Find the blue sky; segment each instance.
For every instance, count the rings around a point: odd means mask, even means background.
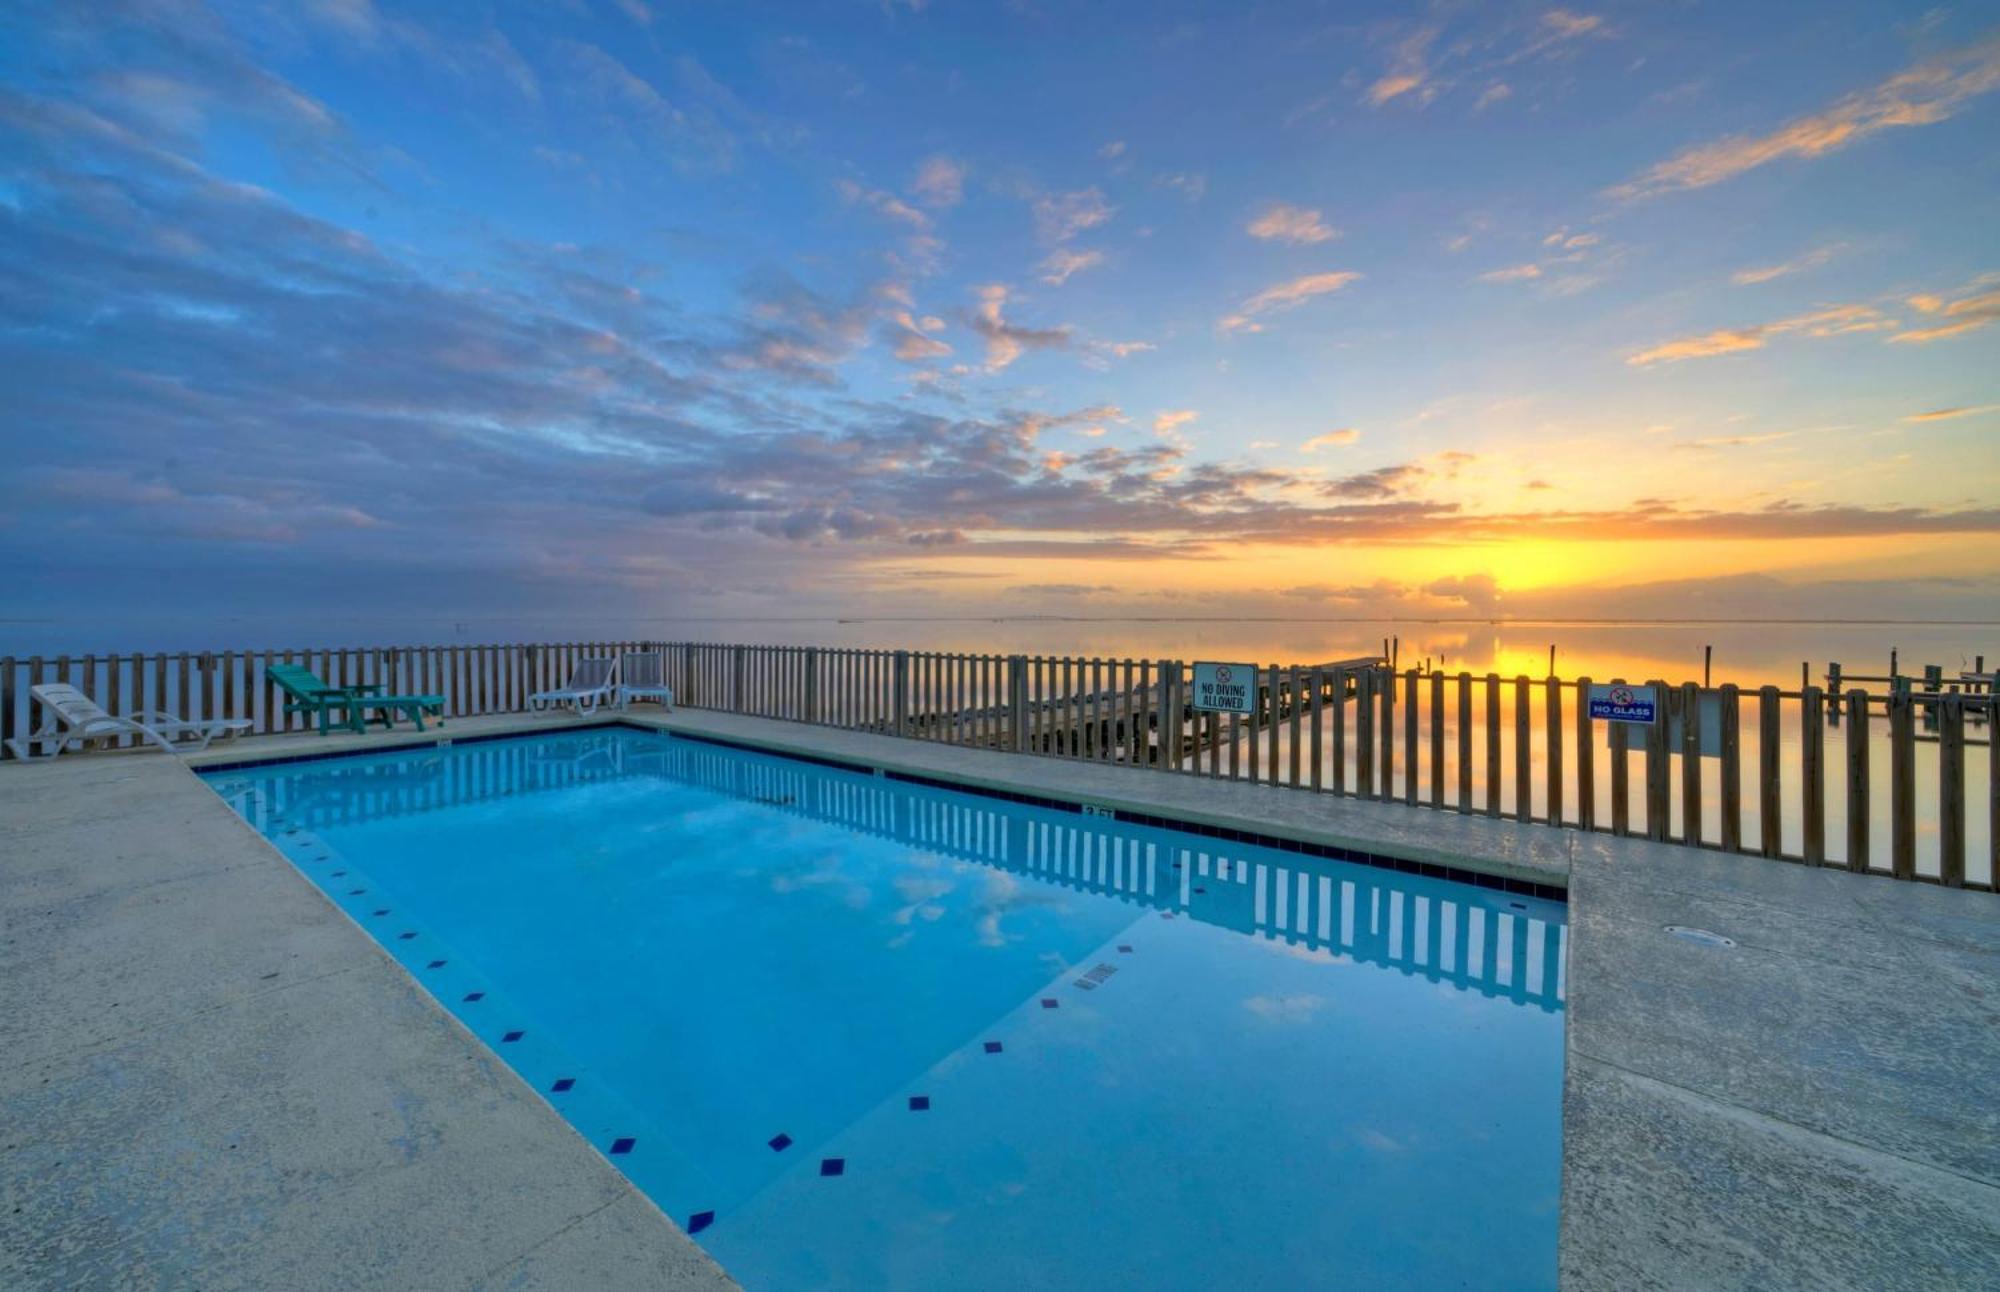
[[[92,600],[304,615],[329,598],[451,613],[618,605],[742,614],[989,608],[1127,611],[1559,609],[1575,587],[1768,574],[1829,588],[1817,612],[1848,613],[1860,587],[1934,580],[1932,604],[2000,615],[2000,235],[2000,11],[1989,5],[920,5],[324,4],[28,4],[0,19],[0,436],[14,501],[0,527],[16,616],[73,615]]]

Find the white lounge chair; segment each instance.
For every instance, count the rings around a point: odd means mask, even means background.
[[[559,688],[532,694],[529,698],[530,708],[538,710],[557,705],[570,707],[580,715],[594,712],[600,703],[609,704],[614,699],[617,659],[608,657],[584,657],[578,660],[566,684]]]
[[[72,747],[84,747],[131,734],[173,753],[198,752],[218,737],[230,738],[252,727],[249,719],[192,720],[162,712],[147,712],[125,717],[114,716],[74,686],[58,683],[32,686],[29,694],[45,709],[43,726],[29,735],[8,740],[6,745],[18,758],[53,757]],[[46,754],[35,752],[42,747],[49,747]]]
[[[662,654],[658,651],[624,653],[621,658],[616,705],[622,711],[634,699],[652,699],[658,701],[664,709],[672,710],[674,702],[673,690],[664,682]]]

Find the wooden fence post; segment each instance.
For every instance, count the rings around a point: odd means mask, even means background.
[[[894,734],[901,736],[909,736],[909,670],[910,658],[908,650],[896,650],[893,655],[892,696],[892,717]]]
[[[1395,674],[1391,666],[1382,669],[1379,676],[1381,713],[1378,733],[1380,742],[1379,796],[1384,802],[1394,799],[1395,751],[1394,709],[1396,705]]]
[[[1937,704],[1939,727],[1939,829],[1941,882],[1950,887],[1963,887],[1965,880],[1965,830],[1964,713],[1961,697],[1954,695]]]
[[[1559,679],[1552,674],[1545,681],[1545,797],[1548,823],[1557,827],[1563,824],[1565,795],[1564,776],[1563,706]]]
[[[1682,841],[1697,846],[1703,841],[1703,800],[1701,736],[1701,692],[1695,683],[1686,683],[1678,690],[1681,723]]]
[[[1456,723],[1457,783],[1457,808],[1461,813],[1470,814],[1474,810],[1473,787],[1472,725],[1472,675],[1462,670],[1457,676]]]
[[[1807,865],[1818,866],[1825,865],[1825,839],[1824,692],[1817,686],[1809,684],[1802,689],[1801,712],[1801,766],[1802,854]]]
[[[1781,774],[1781,702],[1778,687],[1768,685],[1760,688],[1759,711],[1759,798],[1760,852],[1765,857],[1775,858],[1782,855]]]
[[[809,723],[820,722],[820,687],[819,652],[816,647],[806,647],[803,651],[803,709],[802,720]]]
[[[1405,760],[1403,797],[1406,805],[1415,805],[1418,801],[1418,784],[1420,773],[1419,742],[1419,683],[1417,671],[1414,666],[1405,676],[1404,753]]]
[[[1725,684],[1719,689],[1721,750],[1720,755],[1720,844],[1728,852],[1741,852],[1741,769],[1739,692],[1733,684]]]
[[[1895,879],[1913,879],[1915,874],[1914,754],[1915,750],[1914,703],[1906,685],[1892,693],[1888,700],[1891,753],[1891,868]]]
[[[1870,830],[1869,697],[1864,690],[1852,690],[1846,696],[1847,714],[1846,869],[1863,873],[1869,869]]]
[[[1670,833],[1670,753],[1668,747],[1667,688],[1662,679],[1652,679],[1646,684],[1655,699],[1655,720],[1645,728],[1645,746],[1647,837],[1656,841],[1666,841]]]
[[[1486,785],[1485,790],[1485,814],[1490,817],[1499,817],[1502,797],[1500,701],[1500,677],[1490,671],[1485,678],[1485,733],[1486,737],[1485,760]]]
[[[1008,656],[1007,666],[1009,746],[1016,752],[1026,752],[1028,748],[1026,659],[1019,654]]]
[[[1596,829],[1595,760],[1595,729],[1589,711],[1588,697],[1592,683],[1587,675],[1576,679],[1575,719],[1578,811],[1578,827],[1587,831]]]
[[[1629,756],[1629,724],[1613,721],[1608,724],[1607,743],[1610,761],[1612,828],[1614,834],[1624,836],[1630,833]],[[1623,685],[1623,678],[1613,678],[1612,685]]]

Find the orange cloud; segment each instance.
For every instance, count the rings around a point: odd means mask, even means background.
[[[1301,452],[1314,453],[1321,449],[1351,445],[1359,440],[1360,432],[1353,428],[1340,428],[1311,438],[1300,445]]]
[[[1339,231],[1325,224],[1320,211],[1278,203],[1270,206],[1246,227],[1246,232],[1257,239],[1283,241],[1296,245],[1315,244],[1339,237]]]
[[[1948,301],[1935,295],[1919,295],[1908,298],[1907,304],[1920,312],[1940,317],[1944,321],[1935,326],[1900,332],[1888,338],[1893,343],[1923,343],[1959,335],[1986,327],[2000,317],[2000,289],[1989,289]],[[1979,288],[1995,281],[1996,275],[1984,275],[1959,291]]]
[[[1267,288],[1244,301],[1237,313],[1226,317],[1219,323],[1223,331],[1261,331],[1264,325],[1253,320],[1255,315],[1293,308],[1316,296],[1337,291],[1362,276],[1356,271],[1334,271],[1299,277]]]
[[[1976,406],[1963,406],[1943,408],[1906,416],[1901,420],[1912,423],[1919,423],[1948,420],[2000,411],[2000,403]]]
[[[1889,128],[1932,124],[1950,118],[1969,100],[2000,87],[2000,39],[1990,39],[1915,66],[1871,89],[1844,97],[1823,112],[1799,118],[1767,135],[1730,137],[1686,149],[1606,193],[1616,199],[1633,200],[1712,185],[1781,159],[1819,157]]]
[[[1882,331],[1899,325],[1869,305],[1846,304],[1747,328],[1722,329],[1698,336],[1676,339],[1627,356],[1628,365],[1641,366],[1762,349],[1769,337],[1797,332],[1813,338],[1823,338],[1859,332]]]

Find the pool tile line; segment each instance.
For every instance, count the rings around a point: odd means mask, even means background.
[[[411,750],[620,728],[816,765],[866,776],[881,774],[884,779],[1080,815],[1087,805],[1077,802],[875,766],[848,760],[786,750],[710,734],[664,729],[614,718],[608,721],[524,731],[503,732],[350,750],[337,750],[201,765],[196,771],[206,774],[335,758],[394,753]],[[1114,821],[1391,870],[1566,903],[1567,888],[1354,849],[1118,809],[1095,808]]]
[[[1567,903],[1566,888],[1427,862],[1419,862],[1366,851],[1118,809],[1097,808],[1113,821],[1395,871]],[[883,779],[1079,815],[1085,812],[1083,803],[886,768],[880,768]],[[845,760],[779,749],[702,733],[667,731],[667,736],[778,758],[809,763],[863,775],[874,775],[878,768]]]

